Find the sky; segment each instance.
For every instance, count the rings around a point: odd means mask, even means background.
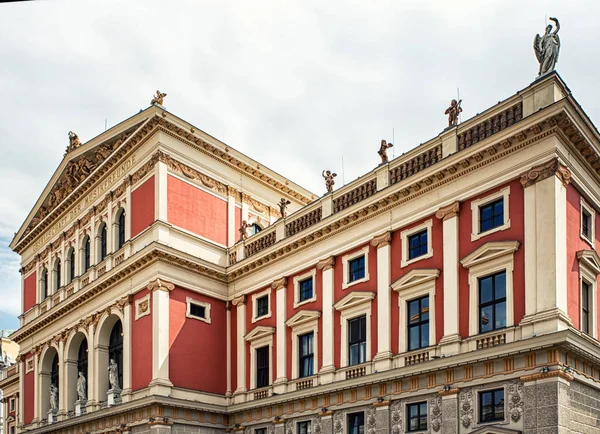
[[[75,131],[84,143],[100,133],[148,106],[156,88],[168,94],[163,104],[171,112],[317,194],[326,192],[320,171],[330,168],[338,173],[337,187],[353,180],[377,166],[380,139],[393,141],[395,157],[438,135],[446,125],[445,110],[459,88],[464,121],[527,86],[536,78],[538,67],[532,47],[534,35],[543,33],[547,16],[559,17],[562,45],[557,70],[596,125],[600,120],[600,65],[597,24],[600,8],[598,0],[490,1],[292,1],[114,0],[48,0],[0,4],[0,88],[3,95],[0,107],[0,269],[0,329],[17,328],[21,305],[20,258],[7,247],[63,157],[68,131]]]

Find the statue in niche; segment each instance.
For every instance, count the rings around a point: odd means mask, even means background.
[[[246,220],[244,220],[241,222],[241,226],[239,230],[241,236],[241,240],[246,240],[248,237],[248,232],[249,226]]]
[[[118,366],[115,360],[114,359],[110,359],[108,370],[109,376],[110,389],[114,391],[116,391],[120,390],[119,380],[118,375]]]
[[[163,105],[163,102],[164,98],[168,95],[165,93],[161,93],[159,89],[158,91],[157,89],[156,94],[152,99],[151,101],[151,105],[154,104]]]
[[[448,127],[454,126],[458,124],[458,120],[459,114],[463,111],[461,106],[462,100],[457,101],[456,99],[452,99],[450,105],[445,112],[448,116]]]
[[[282,218],[287,216],[287,210],[286,212],[287,206],[291,204],[291,201],[288,200],[284,198],[281,198],[280,202],[278,204]]]
[[[550,17],[549,21],[553,21],[556,25],[556,28],[553,32],[553,26],[550,24],[547,25],[545,32],[543,36],[537,34],[534,39],[534,50],[537,59],[540,65],[539,67],[538,76],[541,76],[550,72],[553,71],[558,60],[560,48],[560,40],[558,34],[560,28],[559,21],[554,17]]]
[[[55,384],[51,384],[50,387],[50,411],[54,414],[56,414],[58,409],[58,388]]]
[[[388,149],[394,146],[393,145],[392,143],[387,143],[386,140],[381,140],[381,144],[378,153],[381,158],[381,164],[383,164],[388,163],[389,159],[388,160],[387,149]]]
[[[78,378],[77,382],[76,387],[79,402],[83,402],[87,401],[87,381],[83,373],[84,372],[79,371],[78,374]]]
[[[333,191],[333,187],[335,183],[334,179],[337,175],[336,173],[332,173],[330,170],[326,170],[324,171],[323,171],[322,175],[325,180],[326,188],[328,193],[332,193]]]

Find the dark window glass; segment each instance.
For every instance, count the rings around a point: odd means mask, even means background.
[[[265,387],[269,385],[269,348],[270,347],[267,346],[256,349],[256,387],[259,388]]]
[[[479,397],[480,401],[479,412],[480,422],[487,422],[504,420],[504,389],[496,389],[498,390],[480,392]]]
[[[251,225],[250,226],[250,235],[253,235],[259,233],[262,229],[258,224],[254,223]]]
[[[591,288],[589,284],[585,282],[582,282],[581,305],[581,330],[585,333],[589,334],[590,330],[590,298]]]
[[[496,274],[479,279],[479,303],[480,333],[482,333],[506,327],[506,272],[501,272]]]
[[[88,378],[88,347],[87,340],[88,339],[84,338],[79,347],[78,353],[77,368],[78,372],[77,373],[78,378],[80,371],[86,379]],[[87,388],[87,381],[86,380],[86,386]]]
[[[10,428],[10,434],[15,434],[15,427],[13,424]]]
[[[118,238],[117,249],[119,249],[123,247],[125,240],[125,214],[124,209],[119,216],[118,221]]]
[[[206,311],[205,306],[198,305],[194,303],[190,303],[190,315],[191,315],[195,317],[206,319]]]
[[[121,321],[117,320],[112,329],[109,340],[109,363],[111,359],[117,363],[118,367],[118,378],[119,386],[122,387],[123,385],[123,331]]]
[[[314,374],[313,370],[314,364],[314,334],[315,333],[311,332],[298,337],[299,343],[299,376],[302,377],[312,376]]]
[[[257,299],[256,304],[257,302],[257,309],[256,318],[261,317],[267,315],[269,311],[269,295],[265,295]]]
[[[421,298],[414,300],[408,302],[408,349],[409,351],[429,346],[429,297],[426,296]]]
[[[107,254],[107,229],[106,224],[104,224],[101,230],[100,235],[100,255],[99,262],[104,260]]]
[[[311,434],[311,425],[310,421],[302,421],[304,422],[299,422],[297,426],[297,434]]]
[[[582,208],[581,213],[581,229],[582,235],[589,239],[591,238],[591,226],[592,228],[591,219],[591,215],[586,209]]]
[[[503,197],[491,203],[484,205],[479,208],[480,226],[480,233],[488,231],[496,227],[502,226],[504,223],[504,210]]]
[[[427,402],[420,402],[422,403],[407,404],[407,431],[410,432],[426,430],[428,429],[427,424]]]
[[[69,271],[69,283],[75,276],[75,251],[76,250],[72,249],[70,254]]]
[[[42,274],[41,282],[42,288],[42,295],[43,299],[45,299],[49,296],[48,289],[48,273],[46,269],[43,269]]]
[[[312,277],[307,279],[306,279],[299,282],[299,301],[302,302],[306,300],[311,299],[313,296],[313,281]]]
[[[427,254],[428,250],[428,240],[427,238],[428,234],[427,230],[424,230],[408,237],[408,246],[409,260]]]
[[[56,353],[53,359],[51,367],[50,384],[52,384],[56,386],[58,391],[57,396],[58,399],[60,396],[59,372],[58,367],[58,354]]]
[[[349,277],[348,281],[351,282],[361,279],[365,277],[365,260],[364,256],[360,256],[360,257],[353,259],[349,261]]]
[[[364,412],[358,413],[348,414],[348,434],[364,434]]]
[[[15,399],[11,399],[10,402],[10,406],[9,411],[15,411]],[[12,426],[11,428],[13,428]]]
[[[349,347],[348,364],[349,366],[363,363],[366,361],[366,316],[362,316],[348,321],[348,343]]]
[[[84,272],[88,271],[90,267],[90,260],[91,248],[90,241],[89,237],[86,237],[84,250]]]
[[[257,428],[259,429],[255,429],[254,432],[256,434],[266,434],[266,428]]]
[[[55,288],[60,288],[61,284],[61,260],[59,259],[57,259],[55,263]]]

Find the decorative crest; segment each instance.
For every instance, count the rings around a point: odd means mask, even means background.
[[[278,204],[280,211],[280,213],[282,217],[286,217],[287,216],[287,212],[286,210],[287,206],[291,204],[291,201],[288,200],[284,198],[281,198],[280,202]]]
[[[554,22],[556,26],[554,32],[552,24],[547,25],[543,36],[537,34],[534,39],[534,51],[539,64],[538,76],[541,76],[554,70],[559,57],[560,45],[560,40],[558,34],[560,27],[558,19],[554,17],[550,17],[549,20]]]
[[[448,127],[454,126],[458,124],[458,120],[459,114],[463,111],[461,106],[462,100],[457,101],[456,99],[452,99],[449,106],[444,113],[448,115]]]
[[[383,164],[388,163],[389,159],[388,161],[387,149],[393,147],[393,143],[387,143],[386,140],[382,139],[381,142],[380,148],[378,152],[379,156],[380,156],[382,161],[381,164]]]
[[[152,99],[151,101],[151,105],[154,104],[163,105],[163,102],[164,98],[168,95],[165,93],[161,93],[159,89],[158,91],[157,89],[156,94]]]
[[[326,188],[328,193],[332,193],[333,191],[333,187],[335,183],[334,178],[338,175],[335,173],[333,173],[329,170],[323,170],[322,175],[325,180]]]

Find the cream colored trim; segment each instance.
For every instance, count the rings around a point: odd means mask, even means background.
[[[399,336],[399,353],[403,353],[408,351],[408,339],[407,335],[408,331],[408,310],[407,305],[409,301],[422,297],[426,295],[429,297],[429,346],[436,344],[435,325],[435,283],[440,274],[440,270],[434,269],[414,269],[391,285],[392,289],[398,292],[399,324],[400,329]]]
[[[202,321],[211,324],[211,304],[209,303],[196,300],[190,297],[186,297],[186,317],[189,318]],[[205,317],[199,317],[194,315],[190,312],[192,304],[199,306],[204,307],[205,311]]]
[[[313,375],[316,375],[318,371],[318,344],[319,340],[318,327],[318,320],[321,315],[319,311],[300,311],[290,318],[286,323],[291,329],[292,363],[292,379],[296,379],[299,378],[299,336],[312,332],[313,334]]]
[[[316,301],[317,297],[316,292],[316,268],[304,274],[297,276],[293,277],[294,293],[294,302],[293,307],[296,308],[302,305],[312,302]],[[308,279],[311,278],[312,280],[313,296],[306,300],[299,302],[300,295],[300,282]]]
[[[402,246],[401,267],[405,267],[408,265],[423,259],[429,258],[433,256],[432,239],[432,226],[433,220],[429,218],[429,220],[420,225],[407,230],[402,231],[400,234]],[[427,231],[427,253],[412,259],[409,259],[409,247],[408,238],[413,235],[426,229]]]
[[[474,395],[473,398],[473,407],[474,413],[473,424],[473,428],[483,427],[493,425],[510,423],[509,417],[509,413],[507,410],[508,396],[509,398],[508,390],[509,384],[505,383],[503,384],[487,384],[479,386],[475,386],[472,390]],[[480,393],[502,389],[504,390],[504,419],[491,422],[480,422],[479,417],[480,413],[479,409],[480,403]]]
[[[276,330],[272,327],[268,327],[258,326],[244,338],[250,343],[250,389],[256,389],[256,350],[268,345],[269,349],[269,385],[272,384],[273,374],[273,335]]]
[[[335,304],[334,306],[336,310],[340,311],[341,334],[340,357],[340,368],[348,367],[348,321],[361,316],[366,315],[366,333],[367,337],[366,346],[366,362],[371,361],[371,304],[376,294],[373,292],[356,291],[350,293]]]
[[[134,320],[136,321],[144,316],[150,315],[151,311],[151,307],[150,292],[147,295],[135,301],[135,311]]]
[[[594,250],[595,246],[595,211],[581,196],[580,201],[580,220],[579,224],[580,228],[580,237],[590,245]],[[584,209],[590,214],[591,226],[590,230],[591,230],[590,238],[586,237],[583,233],[583,229],[582,220]]]
[[[471,241],[477,240],[485,236],[496,232],[505,230],[510,228],[511,224],[509,216],[509,205],[510,185],[493,194],[476,200],[471,202],[472,220],[472,226]],[[503,198],[504,213],[504,221],[503,225],[482,233],[479,232],[480,223],[479,218],[479,208],[492,202],[500,198]]]
[[[251,322],[254,323],[262,319],[270,318],[272,314],[271,307],[271,295],[272,289],[269,287],[263,291],[256,293],[252,295],[252,318]],[[258,317],[257,314],[257,300],[266,295],[268,296],[268,314]]]
[[[582,292],[583,288],[583,282],[587,283],[591,287],[591,291],[589,303],[589,313],[591,321],[589,335],[595,338],[598,336],[597,329],[598,317],[597,310],[597,282],[598,268],[594,261],[583,255],[578,254],[579,260],[579,295],[580,299],[579,304],[579,319],[580,329],[582,332],[582,304],[583,296]]]
[[[342,256],[343,271],[342,288],[343,290],[353,285],[364,282],[369,280],[369,245],[367,245],[360,250],[348,255]],[[365,261],[365,275],[363,278],[355,280],[356,281],[349,282],[349,261],[364,255]]]

